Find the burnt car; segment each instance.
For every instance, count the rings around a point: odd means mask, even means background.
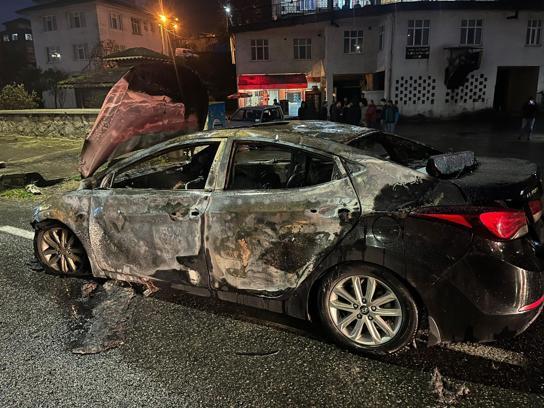
[[[321,323],[329,335],[340,345],[367,353],[394,353],[412,342],[419,327],[428,329],[428,344],[459,341],[489,341],[520,334],[539,316],[543,301],[541,244],[542,236],[542,182],[537,166],[521,160],[499,160],[445,154],[424,145],[378,131],[327,122],[294,122],[248,128],[219,130],[175,138],[132,154],[83,180],[80,189],[37,207],[34,219],[36,256],[48,271],[74,276],[86,274],[159,287],[168,287]]]

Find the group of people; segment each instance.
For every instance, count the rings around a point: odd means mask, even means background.
[[[364,95],[360,101],[349,101],[347,97],[342,100],[332,104],[329,111],[329,119],[334,122],[343,123],[374,128],[380,128],[393,134],[400,117],[400,112],[398,106],[391,100],[382,99],[377,106],[372,99],[368,102]]]

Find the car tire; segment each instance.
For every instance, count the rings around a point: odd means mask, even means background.
[[[34,240],[34,251],[37,259],[47,273],[58,275],[65,275],[82,277],[89,275],[89,265],[87,255],[83,246],[77,236],[68,228],[60,223],[49,221],[36,224]]]
[[[396,277],[392,273],[377,267],[366,265],[351,265],[340,268],[326,276],[321,282],[317,298],[318,314],[321,322],[327,332],[337,344],[354,351],[373,354],[392,354],[400,351],[413,342],[418,328],[418,309],[415,301],[406,286]],[[357,283],[360,289],[356,291]]]

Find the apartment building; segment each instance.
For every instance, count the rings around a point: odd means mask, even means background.
[[[33,40],[30,21],[22,18],[18,18],[3,23],[5,30],[0,31],[0,63],[8,64],[11,57],[15,55],[27,66],[35,64],[35,58]]]
[[[30,19],[33,33],[36,62],[41,69],[55,68],[70,73],[78,73],[88,67],[90,59],[98,53],[116,52],[127,48],[142,47],[161,52],[161,40],[158,24],[155,17],[129,1],[115,0],[34,0],[34,5],[18,12]]]
[[[288,101],[290,114],[294,114],[311,89],[319,91],[323,100],[361,99],[362,95],[377,102],[383,97],[396,101],[404,115],[423,115],[431,117],[445,117],[493,108],[515,114],[527,98],[544,92],[544,58],[543,39],[544,2],[536,0],[461,1],[410,1],[274,0],[261,3],[270,9],[270,13],[259,13],[268,17],[251,21],[246,18],[238,25],[234,14],[232,33],[233,55],[236,65],[239,91],[252,96],[239,101],[241,105],[268,104],[275,99]]]

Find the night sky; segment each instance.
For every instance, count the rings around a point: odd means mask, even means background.
[[[223,17],[223,5],[228,0],[164,0],[165,6],[172,10],[185,24],[183,24],[185,34],[189,34],[192,31],[215,31],[219,29],[224,22]],[[32,4],[32,0],[0,0],[0,23],[17,17],[15,11],[26,7]],[[156,0],[156,5],[160,1]],[[150,1],[152,5],[155,1]]]

